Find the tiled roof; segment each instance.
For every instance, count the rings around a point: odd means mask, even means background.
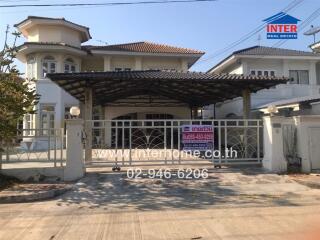
[[[175,71],[153,70],[143,70],[139,71],[118,71],[96,72],[91,72],[69,73],[62,73],[48,74],[48,78],[59,79],[79,79],[94,78],[98,79],[105,78],[128,79],[132,79],[159,80],[163,79],[168,80],[172,79],[179,80],[214,80],[218,81],[223,80],[249,80],[247,81],[258,80],[256,81],[262,80],[279,81],[279,83],[283,83],[289,80],[289,79],[285,77],[257,76],[249,75],[251,76],[246,76],[238,74],[214,74],[199,72],[187,72]]]
[[[102,46],[95,46],[89,45],[81,47],[86,50],[96,50],[115,51],[133,52],[150,53],[158,53],[189,54],[204,54],[204,52],[196,50],[185,48],[177,47],[149,42],[138,42],[121,44]]]
[[[80,51],[82,51],[84,50],[78,47],[63,43],[55,42],[26,42],[22,44],[23,45],[17,46],[17,48],[18,50],[25,46],[35,45],[40,46],[57,46],[68,47],[73,48]]]
[[[227,57],[225,58],[215,65],[210,69],[209,68],[208,73],[220,65],[233,56],[282,56],[287,57],[285,56],[298,57],[320,57],[320,54],[318,53],[304,51],[288,49],[263,46],[255,46],[243,49],[234,52]]]
[[[124,99],[131,96],[146,95],[158,95],[182,102],[192,106],[203,106],[235,98],[241,96],[242,90],[247,89],[253,92],[287,82],[288,78],[267,77],[261,76],[225,75],[210,74],[198,72],[187,72],[159,71],[151,70],[149,71],[128,71],[92,72],[70,73],[62,73],[48,74],[47,77],[56,83],[73,96],[83,102],[85,98],[85,90],[86,86],[90,86],[94,92],[93,96],[95,104],[100,105],[105,105],[120,99]]]
[[[253,47],[252,47],[244,49],[237,51],[236,51],[231,55],[258,55],[277,56],[319,56],[320,58],[320,54],[319,54],[312,52],[303,51],[297,50],[288,49],[280,48],[269,47],[263,46],[255,46]]]
[[[89,30],[89,28],[85,26],[69,21],[64,18],[51,18],[47,17],[33,16],[28,16],[27,19],[24,20],[14,25],[16,27],[25,22],[31,19],[49,20],[54,20],[63,21],[74,25],[82,28],[87,28],[85,29]]]

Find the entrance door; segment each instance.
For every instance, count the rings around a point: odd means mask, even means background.
[[[320,128],[311,128],[310,135],[310,143],[309,147],[310,149],[311,167],[312,170],[320,169],[320,150],[319,146],[320,138]]]

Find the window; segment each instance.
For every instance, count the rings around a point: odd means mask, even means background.
[[[27,77],[28,79],[32,79],[36,77],[36,59],[33,57],[29,57],[27,60]]]
[[[122,68],[118,67],[113,69],[115,70],[113,71],[119,71],[117,72],[122,71],[130,71],[133,69],[129,68]]]
[[[28,136],[32,135],[33,131],[30,129],[33,129],[34,123],[34,115],[32,114],[26,114],[24,117],[24,129],[26,129],[26,132],[25,130],[24,135]]]
[[[51,56],[47,56],[43,59],[42,66],[42,76],[45,77],[46,77],[47,72],[48,73],[55,73],[56,71],[56,63],[55,59]]]
[[[69,73],[76,72],[76,65],[73,60],[74,59],[68,58],[65,60],[64,67],[64,71],[65,73]]]
[[[250,75],[263,76],[269,77],[268,76],[274,77],[275,75],[275,71],[273,70],[254,70],[256,69],[250,71]]]
[[[49,132],[54,135],[54,129],[53,131],[55,124],[54,125],[55,119],[55,106],[53,105],[49,105],[43,104],[45,105],[41,105],[40,112],[40,126],[42,130],[43,128],[42,133],[44,135],[48,135],[48,130],[51,129],[53,129]]]
[[[307,70],[289,70],[289,77],[292,78],[291,83],[294,84],[309,84],[309,71]]]

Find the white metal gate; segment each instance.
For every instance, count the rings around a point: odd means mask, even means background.
[[[260,164],[263,156],[262,145],[262,120],[231,120],[226,120],[94,120],[86,122],[92,125],[92,161],[86,164],[89,166],[112,166],[117,165],[122,166],[185,165],[214,164],[218,165],[235,164]],[[195,156],[194,151],[186,151],[183,149],[182,128],[187,125],[195,125],[212,126],[213,136],[213,142],[211,151],[211,155],[200,151],[200,155]],[[230,154],[233,149],[234,155]],[[229,155],[225,153],[229,150]]]
[[[9,141],[3,142],[0,143],[0,168],[7,169],[11,168],[48,167],[60,167],[64,165],[66,158],[65,140],[64,129],[21,129],[17,130],[17,134],[14,138]]]

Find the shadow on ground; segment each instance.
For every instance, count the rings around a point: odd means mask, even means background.
[[[170,208],[183,209],[203,209],[214,206],[221,205],[232,205],[236,204],[240,206],[250,205],[294,206],[298,204],[289,199],[295,196],[295,193],[277,194],[248,194],[229,188],[238,184],[257,184],[257,188],[261,187],[268,183],[274,184],[288,181],[281,176],[273,174],[268,174],[259,169],[255,169],[235,168],[237,169],[225,168],[227,169],[210,170],[209,179],[194,179],[190,180],[178,179],[150,179],[146,178],[138,179],[129,179],[124,172],[116,173],[87,173],[86,177],[76,184],[75,189],[57,199],[58,206],[69,205],[78,205],[79,207],[100,208],[114,210],[132,209],[139,210],[158,210]]]

